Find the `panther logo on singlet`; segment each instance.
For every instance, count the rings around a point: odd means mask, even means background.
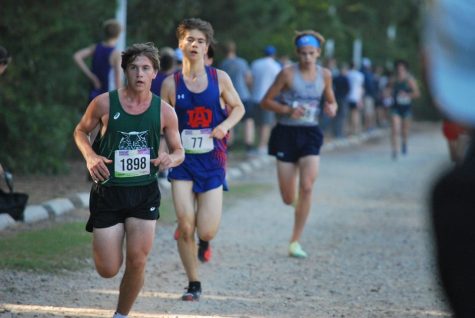
[[[119,143],[119,150],[131,150],[148,148],[147,141],[147,139],[148,131],[144,131],[140,132],[133,131],[133,132],[126,133],[128,132],[119,132],[122,136],[122,137]]]
[[[192,110],[187,111],[188,115],[188,124],[193,128],[206,128],[210,127],[212,121],[212,117],[213,115],[212,111],[202,106],[197,106],[199,107],[196,107]]]

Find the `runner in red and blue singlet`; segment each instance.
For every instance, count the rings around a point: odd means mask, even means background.
[[[171,182],[172,194],[178,222],[177,243],[180,256],[189,282],[187,290],[181,298],[186,301],[198,301],[201,294],[201,283],[198,277],[198,265],[196,252],[195,231],[200,239],[198,257],[203,262],[209,261],[211,251],[209,243],[217,234],[222,212],[223,189],[227,189],[225,177],[226,153],[226,140],[230,129],[238,123],[245,113],[244,107],[229,77],[224,71],[205,66],[205,58],[210,44],[214,42],[214,32],[211,24],[200,19],[184,19],[177,28],[179,47],[183,54],[182,70],[167,78],[162,84],[161,97],[174,107],[178,118],[182,144],[185,150],[185,161],[179,166],[170,170],[168,178]],[[229,116],[225,110],[229,107]]]
[[[169,179],[180,180],[188,180],[193,181],[193,192],[200,193],[216,188],[222,185],[224,190],[228,190],[225,178],[226,152],[226,144],[227,136],[222,139],[211,138],[211,131],[226,119],[227,115],[226,109],[221,106],[219,95],[219,86],[216,69],[211,67],[206,67],[206,74],[208,82],[207,88],[203,91],[199,93],[192,92],[187,88],[181,71],[177,71],[174,76],[176,91],[176,102],[174,106],[179,122],[179,128],[186,155],[185,161],[179,166],[169,171]]]

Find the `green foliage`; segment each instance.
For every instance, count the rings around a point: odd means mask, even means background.
[[[169,195],[163,195],[161,200],[159,209],[160,213],[160,215],[159,222],[165,224],[171,224],[175,222],[176,222],[176,217],[172,199],[173,198]]]
[[[64,107],[54,104],[48,105],[37,103],[27,103],[22,99],[11,108],[5,107],[0,115],[0,123],[2,139],[0,146],[0,152],[2,155],[2,162],[5,166],[14,171],[28,172],[57,173],[65,169],[64,161],[69,145],[66,141],[71,140],[71,133],[75,119],[71,112],[64,112]]]
[[[21,172],[40,172],[44,173],[59,172],[65,168],[64,159],[72,153],[72,129],[79,118],[79,112],[84,110],[86,105],[89,85],[85,77],[73,63],[72,56],[75,51],[100,40],[103,20],[115,16],[116,0],[98,1],[93,0],[71,1],[58,1],[9,0],[1,2],[0,23],[1,45],[7,48],[13,56],[13,61],[0,79],[0,135],[2,140],[0,144],[0,162],[5,163],[8,168]]]
[[[265,194],[273,189],[272,185],[267,184],[263,183],[254,183],[244,182],[240,183],[238,182],[231,185],[229,191],[230,192],[225,192],[223,201],[226,208],[232,207],[245,199],[253,198],[261,196]]]
[[[320,1],[306,0],[271,0],[267,1],[239,0],[222,1],[214,0],[203,1],[183,0],[165,0],[157,2],[151,2],[144,0],[135,0],[128,3],[128,43],[152,41],[159,47],[168,46],[177,47],[175,32],[177,24],[185,17],[199,17],[212,23],[219,43],[231,39],[238,43],[239,54],[250,61],[262,55],[262,48],[267,44],[272,44],[277,47],[280,54],[286,54],[295,58],[292,40],[295,30],[313,29],[320,32],[328,39],[333,39],[336,44],[335,54],[339,61],[351,61],[353,41],[357,38],[361,38],[363,42],[363,54],[369,57],[376,63],[390,65],[395,58],[418,59],[419,26],[420,22],[419,13],[421,1],[415,0],[386,1],[374,0],[357,1],[351,0],[324,0]],[[393,41],[387,38],[387,30],[390,25],[394,25],[398,33]],[[223,58],[223,50],[218,50],[217,61]]]
[[[287,23],[295,14],[293,7],[286,1],[277,0],[259,1],[241,1],[237,0],[219,1],[167,0],[152,2],[145,0],[128,1],[128,43],[151,41],[155,43],[158,47],[169,46],[174,48],[178,46],[175,31],[178,23],[185,18],[198,17],[208,21],[213,25],[219,49],[221,43],[231,39],[237,42],[240,54],[247,58],[255,58],[261,55],[262,50],[267,43],[288,45],[288,37],[274,31]],[[218,60],[222,51],[218,50]],[[292,30],[286,33],[291,34]]]

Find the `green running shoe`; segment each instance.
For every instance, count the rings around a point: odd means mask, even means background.
[[[306,252],[302,249],[301,245],[300,245],[296,240],[289,245],[289,256],[297,258],[305,258],[308,256]]]

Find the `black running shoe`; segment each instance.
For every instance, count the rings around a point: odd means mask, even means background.
[[[198,258],[202,263],[209,262],[211,259],[212,254],[211,250],[211,247],[208,241],[204,241],[200,239],[199,242],[198,254]]]
[[[408,151],[407,148],[407,144],[403,143],[401,147],[401,152],[403,155],[407,155]]]
[[[186,292],[182,295],[182,300],[185,301],[199,301],[201,294],[202,290],[201,289],[201,283],[199,282],[190,282]]]

